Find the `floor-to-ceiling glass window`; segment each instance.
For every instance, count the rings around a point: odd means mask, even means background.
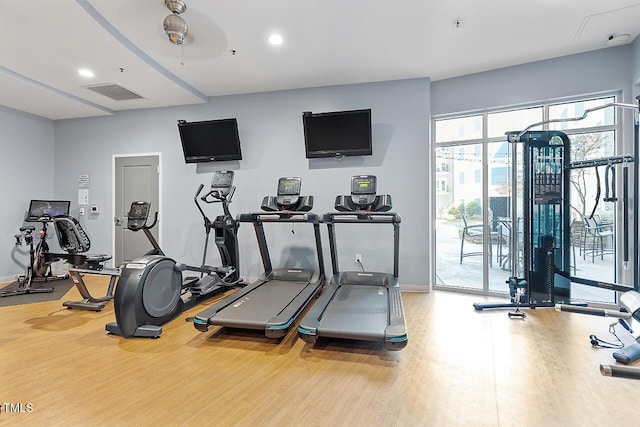
[[[490,256],[484,228],[483,189],[483,117],[479,115],[439,121],[435,124],[436,137],[439,143],[435,153],[435,191],[436,279],[436,286],[470,289],[481,291],[484,285],[484,277],[483,266]]]
[[[506,132],[521,130],[545,119],[580,117],[585,109],[615,101],[613,96],[608,97],[498,111],[491,111],[459,117],[448,117],[434,120],[435,163],[434,172],[436,255],[436,287],[494,294],[508,292],[507,278],[513,275],[522,276],[522,211],[522,156],[523,144],[507,143]],[[606,258],[616,248],[614,240],[606,241],[607,237],[594,241],[583,218],[590,205],[588,192],[595,187],[595,170],[572,171],[571,192],[573,269],[609,282],[615,280],[615,268],[611,268],[612,257]],[[565,131],[571,139],[571,159],[609,156],[615,153],[615,140],[616,126],[613,107],[587,115],[587,119],[539,126],[530,130],[553,129]],[[613,292],[574,284],[571,289],[577,298],[613,303]],[[609,224],[615,221],[614,208],[604,203],[597,208],[597,220]]]
[[[491,219],[490,229],[494,234],[492,238],[497,265],[490,265],[486,290],[490,292],[508,292],[507,279],[512,276],[523,277],[523,253],[522,192],[523,152],[520,144],[514,144],[507,141],[506,134],[510,132],[519,131],[534,123],[542,122],[543,112],[542,106],[490,113],[487,114],[487,142],[490,154],[487,160],[488,172],[490,177],[487,193]]]

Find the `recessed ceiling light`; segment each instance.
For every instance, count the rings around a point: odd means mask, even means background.
[[[78,70],[78,74],[83,77],[87,78],[91,78],[95,76],[94,72],[91,71],[91,70],[84,68]]]
[[[275,45],[279,45],[283,43],[283,38],[278,34],[273,34],[269,36],[268,40],[270,44]]]

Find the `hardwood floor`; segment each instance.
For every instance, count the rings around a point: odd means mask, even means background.
[[[61,306],[63,300],[79,298],[75,287],[60,301],[0,308],[0,425],[128,426],[343,426],[535,426],[638,425],[636,396],[640,388],[639,381],[601,376],[599,363],[614,363],[610,350],[591,349],[588,338],[591,333],[608,339],[608,325],[613,320],[544,309],[528,310],[526,320],[509,320],[505,311],[475,312],[471,305],[482,298],[438,291],[429,294],[407,293],[403,295],[409,335],[409,346],[400,352],[387,352],[381,344],[321,340],[314,348],[297,339],[294,330],[280,342],[264,338],[263,334],[213,328],[205,334],[197,331],[183,319],[202,310],[202,304],[165,326],[161,339],[123,339],[105,334],[104,325],[114,319],[111,302],[103,312],[68,310]],[[107,287],[102,277],[85,277],[90,290],[97,295]],[[9,404],[23,403],[23,413],[6,413]]]

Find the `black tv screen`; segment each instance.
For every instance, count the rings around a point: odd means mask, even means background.
[[[320,113],[303,112],[303,121],[306,157],[309,158],[372,155],[371,109]]]
[[[193,122],[179,121],[178,126],[179,131],[186,163],[193,163],[236,160],[241,160],[242,158],[237,122],[236,118]]]

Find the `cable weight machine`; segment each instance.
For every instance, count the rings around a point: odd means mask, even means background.
[[[570,239],[569,190],[568,167],[570,158],[569,137],[561,131],[528,131],[519,135],[518,142],[524,142],[523,160],[524,164],[522,198],[524,202],[522,235],[523,249],[523,256],[522,260],[524,277],[517,277],[519,259],[516,255],[511,257],[511,275],[508,280],[511,302],[507,304],[473,304],[476,310],[500,308],[516,308],[509,312],[509,317],[524,318],[525,314],[519,308],[553,307],[557,303],[568,304],[570,299]],[[511,238],[511,254],[517,254],[518,239]],[[516,235],[517,220],[512,227],[512,236]],[[508,134],[509,140],[518,133]],[[516,198],[514,194],[511,199],[516,203]],[[512,193],[517,193],[516,185]],[[518,212],[514,206],[512,212]]]
[[[558,304],[570,310],[570,292],[571,282],[619,291],[638,289],[638,244],[634,236],[638,236],[638,170],[633,167],[633,178],[629,178],[629,165],[638,165],[638,145],[640,101],[639,95],[637,104],[609,103],[585,110],[581,117],[546,120],[529,126],[522,131],[507,133],[507,139],[512,145],[512,160],[517,163],[517,147],[522,145],[524,165],[522,198],[523,202],[522,257],[521,265],[517,256],[511,256],[510,275],[508,281],[511,302],[506,304],[473,304],[476,310],[507,308],[516,308],[509,313],[510,317],[524,318],[525,314],[519,308],[553,307]],[[607,190],[604,201],[618,203],[622,212],[622,250],[625,271],[632,265],[632,285],[605,282],[571,275],[571,216],[570,212],[571,170],[582,168],[607,166],[605,179]],[[530,130],[549,123],[579,121],[586,118],[589,113],[609,107],[634,110],[633,154],[574,162],[570,161],[570,140],[564,132],[550,130],[534,131]],[[623,164],[623,194],[619,199],[615,193],[615,166]],[[518,211],[518,189],[514,184],[511,197],[513,217]],[[513,255],[518,253],[518,239],[511,238],[510,250]],[[632,193],[628,193],[630,181],[633,181]],[[521,266],[523,277],[517,277]],[[611,175],[611,187],[607,183]],[[630,260],[630,248],[634,254]],[[517,227],[515,220],[511,228]]]
[[[524,154],[525,173],[523,179],[523,196],[527,205],[523,213],[523,243],[525,248],[523,262],[530,306],[552,306],[558,303],[569,303],[570,295],[570,284],[567,277],[570,273],[570,219],[568,166],[570,159],[570,141],[565,133],[557,131],[530,131],[523,135],[522,140],[526,144]]]

